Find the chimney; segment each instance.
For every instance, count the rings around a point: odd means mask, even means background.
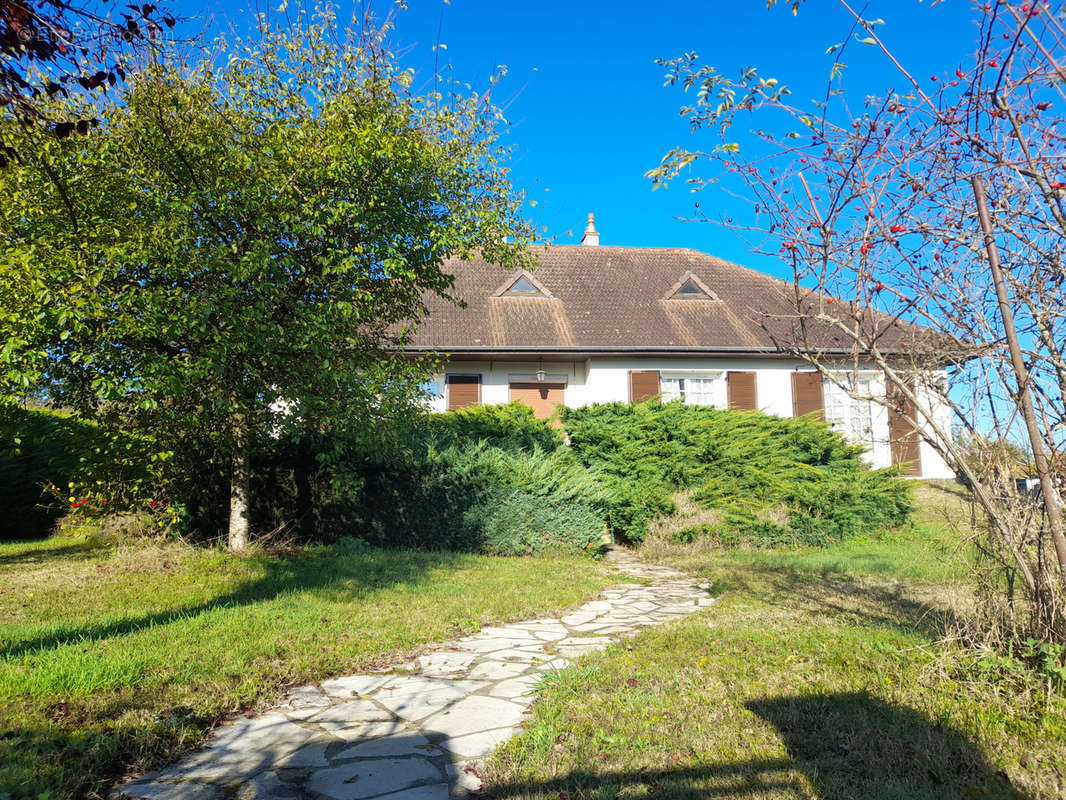
[[[599,246],[599,234],[596,230],[594,224],[594,215],[589,212],[587,226],[584,232],[581,242],[582,246]]]

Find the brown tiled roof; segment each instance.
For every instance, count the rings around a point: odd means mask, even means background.
[[[537,262],[530,272],[551,297],[495,296],[519,274],[481,260],[447,262],[444,270],[456,276],[453,294],[467,303],[465,309],[436,296],[427,300],[429,315],[415,330],[412,345],[417,349],[434,349],[443,352],[520,352],[524,351],[613,352],[644,350],[649,352],[778,353],[797,335],[795,296],[792,283],[689,249],[643,248],[604,246],[537,246],[532,248]],[[883,351],[896,350],[923,329],[908,324],[891,325],[888,316],[870,312],[881,328],[890,328],[881,341]],[[720,299],[667,299],[689,273]],[[815,323],[820,346],[829,351],[851,349],[847,338]]]

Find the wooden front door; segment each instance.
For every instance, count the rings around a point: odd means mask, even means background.
[[[556,404],[563,404],[564,384],[537,382],[510,383],[510,401],[519,402],[532,408],[536,417],[544,419],[549,417],[554,413]]]

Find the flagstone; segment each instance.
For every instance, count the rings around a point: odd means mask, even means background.
[[[531,634],[523,629],[516,626],[511,626],[507,627],[486,627],[481,629],[477,635],[487,637],[495,637],[515,639],[527,639],[531,638]]]
[[[320,687],[329,696],[349,699],[354,696],[367,695],[389,684],[396,676],[391,674],[383,675],[355,675],[321,682]]]
[[[360,742],[380,737],[396,735],[407,730],[405,723],[396,720],[385,722],[369,722],[351,725],[340,722],[325,722],[322,726],[331,736],[344,742]]]
[[[429,739],[418,733],[410,732],[399,735],[386,737],[358,744],[344,750],[335,756],[335,760],[354,758],[376,758],[415,755],[430,756],[440,752],[439,748],[431,743]]]
[[[359,700],[333,705],[310,718],[306,721],[313,724],[320,724],[325,722],[356,724],[363,722],[377,722],[390,721],[394,718],[390,713],[369,700]]]
[[[515,640],[491,638],[482,640],[462,640],[457,643],[460,648],[466,651],[478,653],[483,653],[512,648]]]
[[[449,785],[446,783],[436,784],[416,787],[380,796],[377,800],[446,800],[449,796]]]
[[[469,674],[469,678],[496,681],[512,678],[525,672],[529,667],[523,663],[509,662],[485,661],[472,669]]]
[[[363,761],[313,772],[306,785],[307,790],[319,793],[335,800],[359,800],[383,794],[391,790],[402,789],[442,778],[441,771],[426,759],[419,757],[382,759]]]
[[[318,687],[312,686],[304,686],[292,690],[286,697],[286,705],[293,709],[303,709],[311,707],[322,707],[330,705],[330,700]]]
[[[261,774],[241,785],[234,796],[234,800],[296,800],[299,796],[299,791],[293,785],[282,781],[273,771]]]
[[[476,653],[464,652],[439,652],[423,656],[418,659],[421,666],[421,674],[428,677],[447,677],[465,673],[472,662],[476,657]]]
[[[452,786],[452,793],[461,796],[481,792],[483,788],[483,782],[474,765],[466,762],[460,762],[446,765],[446,771]]]
[[[414,721],[430,715],[476,691],[486,684],[482,681],[452,681],[414,676],[396,680],[384,691],[377,693],[375,699],[398,716],[409,721]]]
[[[290,767],[321,767],[328,766],[329,762],[326,756],[326,751],[334,742],[326,740],[308,742],[280,760],[279,766]]]
[[[539,639],[543,641],[556,641],[569,635],[568,630],[564,627],[561,626],[557,629],[546,629],[536,631],[534,635]]]
[[[501,744],[521,732],[521,727],[510,726],[477,732],[447,739],[442,745],[445,749],[458,756],[469,758],[476,758],[485,756]]]
[[[511,698],[524,700],[531,696],[532,690],[541,682],[542,674],[527,676],[522,676],[502,681],[490,690],[489,694],[495,697]]]
[[[521,721],[526,711],[522,706],[507,700],[479,695],[474,695],[461,700],[445,710],[423,721],[420,727],[424,730],[444,734],[450,738],[457,737],[491,728],[496,728],[516,725]],[[443,746],[448,747],[447,741]]]
[[[245,778],[270,767],[314,737],[316,733],[288,720],[281,713],[271,713],[261,718],[228,726],[215,740],[210,740],[204,749],[159,773],[157,777],[162,780]]]
[[[520,662],[528,665],[545,658],[543,650],[534,651],[530,649],[508,649],[510,650],[494,652],[490,654],[490,660],[494,661],[511,662]]]
[[[154,781],[146,783],[132,784],[121,788],[117,796],[134,800],[219,800],[221,794],[218,788],[207,784],[189,781],[173,783],[169,782]]]

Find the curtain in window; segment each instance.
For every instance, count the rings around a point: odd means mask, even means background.
[[[682,400],[688,405],[713,406],[715,402],[714,388],[715,378],[709,377],[677,377],[663,376],[661,380],[661,392],[663,401]]]
[[[841,433],[853,444],[873,446],[873,422],[872,401],[868,399],[852,398],[844,388],[827,379],[824,383],[825,411],[825,418],[832,428]],[[872,385],[869,378],[860,378],[854,385],[850,378],[843,381],[848,387],[855,386],[855,390],[859,395],[869,396],[872,392]]]

